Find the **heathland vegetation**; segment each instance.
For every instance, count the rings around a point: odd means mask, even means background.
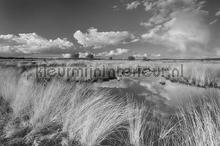
[[[186,146],[206,146],[208,145],[213,146],[220,145],[220,93],[219,89],[220,85],[220,64],[214,62],[200,63],[202,62],[192,63],[147,62],[145,61],[81,61],[56,60],[48,61],[26,61],[7,62],[3,62],[0,68],[0,144],[5,145],[36,145],[89,146],[99,146],[103,145],[120,146]],[[196,92],[181,94],[173,93],[178,100],[174,102],[159,98],[155,93],[151,92],[152,86],[148,87],[149,91],[146,95],[139,96],[138,91],[129,87],[129,82],[126,88],[110,87],[102,87],[102,83],[111,81],[122,82],[126,78],[135,79],[140,81],[149,78],[163,83],[159,88],[168,84],[167,79],[175,83],[173,84],[183,84],[188,88],[192,88]],[[58,72],[70,68],[86,69],[89,75],[85,77],[85,72],[78,72],[78,76],[73,76],[72,72],[68,76],[67,72],[61,75]],[[99,68],[98,75],[90,68]],[[200,93],[196,89],[203,88],[204,92]],[[50,74],[44,74],[46,70]],[[116,71],[118,66],[119,72]],[[113,68],[115,72],[111,72]]]

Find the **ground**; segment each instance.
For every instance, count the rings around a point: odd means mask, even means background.
[[[77,145],[81,146],[110,145],[114,146],[119,145],[145,146],[169,145],[219,145],[220,113],[220,65],[217,61],[197,62],[127,61],[112,61],[60,60],[42,60],[0,60],[0,143],[4,145]]]

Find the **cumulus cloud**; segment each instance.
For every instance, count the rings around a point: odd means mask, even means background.
[[[153,1],[145,0],[143,3],[144,6],[146,11],[151,11],[153,14],[153,16],[146,22],[144,23],[147,24],[152,26],[157,25],[168,21],[172,18],[171,14],[179,11],[187,11],[194,10],[201,11],[205,2],[203,1],[199,2],[196,0],[155,0]],[[143,25],[144,24],[143,21],[141,24]],[[204,11],[202,11],[205,13],[208,13]]]
[[[117,49],[104,52],[98,53],[97,56],[117,56],[128,52],[128,49],[117,48]]]
[[[134,57],[139,58],[148,57],[148,54],[146,53],[142,54],[137,54],[133,55]]]
[[[161,57],[161,54],[151,54],[152,57]]]
[[[135,9],[140,5],[140,2],[138,1],[134,1],[132,2],[127,4],[126,6],[126,10],[130,10]]]
[[[63,56],[61,57],[66,58],[71,58],[72,55],[70,53],[66,53],[61,55]]]
[[[73,43],[70,42],[65,39],[66,38],[62,39],[58,38],[54,40],[49,40],[40,36],[35,33],[28,33],[24,34],[25,33],[16,35],[11,34],[5,35],[0,35],[0,52],[5,53],[10,53],[14,52],[21,53],[36,53],[47,49],[56,48],[65,49],[69,48],[73,46]]]
[[[214,47],[213,49],[215,52],[215,56],[216,54],[219,58],[220,56],[220,48],[218,47]]]
[[[146,1],[145,0],[143,4],[145,8],[145,11],[148,11],[152,9],[155,4],[152,2]]]
[[[208,15],[208,12],[202,10],[204,2],[199,2],[196,0],[155,0],[155,1],[148,3],[151,7],[150,12],[151,10],[153,14],[147,22],[142,22],[141,25],[148,28],[148,32],[142,35],[142,40],[157,44],[161,44],[174,49],[182,51],[186,51],[189,46],[193,44],[194,45],[205,45],[208,43],[210,34],[209,29],[206,23],[204,18]]]
[[[85,58],[91,53],[86,52],[79,52],[79,58]]]
[[[203,23],[202,16],[201,18],[198,14],[192,15],[191,13],[185,12],[187,13],[177,13],[175,17],[171,20],[161,25],[158,25],[152,29],[147,33],[142,35],[142,38],[147,41],[150,41],[154,43],[158,43],[159,42],[173,48],[178,49],[182,51],[186,51],[187,47],[188,44],[192,43],[207,44],[209,40],[209,32],[208,27]]]
[[[203,4],[197,4],[195,1],[197,0],[156,0],[152,1],[146,0],[143,2],[143,6],[144,6],[146,11],[150,11],[154,14],[153,15],[149,20],[147,23],[149,25],[153,25],[157,24],[155,25],[160,24],[169,20],[170,18],[170,14],[175,11],[178,11],[180,9],[189,9],[187,8],[195,9],[193,8],[198,7]]]
[[[216,16],[220,16],[220,9],[217,13],[216,11]]]
[[[79,30],[75,32],[73,36],[78,42],[80,44],[84,47],[94,47],[92,48],[97,49],[110,45],[116,45],[118,44],[131,42],[136,39],[135,36],[126,31],[121,31],[113,32],[115,31],[105,32],[98,32],[98,29],[94,28],[90,28],[89,30],[88,28],[88,32],[84,33]]]

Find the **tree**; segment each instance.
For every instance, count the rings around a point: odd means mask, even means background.
[[[76,53],[72,54],[71,58],[78,59],[79,57],[79,53]]]
[[[149,61],[151,60],[146,57],[143,57],[143,60],[145,61]]]
[[[90,53],[90,54],[87,55],[86,58],[91,60],[94,59],[94,55]]]
[[[135,57],[134,56],[130,56],[129,55],[128,60],[133,61],[131,60],[135,60]]]

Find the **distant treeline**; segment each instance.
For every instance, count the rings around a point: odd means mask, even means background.
[[[220,58],[209,58],[193,59],[190,58],[186,59],[179,59],[167,58],[153,59],[147,58],[145,57],[141,59],[142,58],[136,58],[132,56],[130,56],[126,59],[120,59],[111,57],[107,58],[96,58],[94,55],[93,57],[79,58],[71,58],[55,57],[50,57],[52,58],[48,57],[0,57],[0,60],[131,60],[129,61],[136,60],[153,61],[220,61]]]

